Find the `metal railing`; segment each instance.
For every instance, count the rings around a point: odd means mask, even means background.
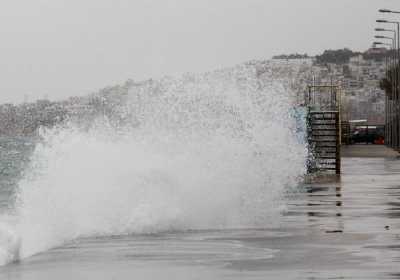
[[[341,173],[341,157],[340,153],[341,141],[341,120],[340,115],[341,91],[341,87],[336,85],[309,85],[305,98],[305,104],[308,108],[307,124],[309,153],[308,168],[309,173],[324,171],[335,171],[336,175]]]

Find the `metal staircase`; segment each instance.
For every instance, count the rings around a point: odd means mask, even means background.
[[[306,98],[306,102],[308,107],[307,122],[309,152],[308,169],[308,173],[323,172],[334,172],[340,175],[341,167],[340,151],[341,141],[340,108],[340,87],[332,85],[314,86],[309,86],[308,94]]]
[[[338,111],[310,111],[308,115],[308,135],[310,155],[309,168],[309,172],[324,171],[334,171],[338,174],[340,174],[340,142],[339,115]]]

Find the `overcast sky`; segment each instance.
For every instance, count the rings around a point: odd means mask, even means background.
[[[277,54],[297,52],[314,55],[328,49],[348,47],[357,50],[365,50],[371,45],[378,8],[400,9],[400,0],[0,0],[0,103],[30,101],[40,98],[58,99],[73,95],[84,95],[106,86],[121,83],[130,78],[136,81],[153,77],[186,72],[201,72],[232,65],[253,59],[265,59]]]

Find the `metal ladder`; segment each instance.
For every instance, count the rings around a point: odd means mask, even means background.
[[[336,174],[340,174],[341,169],[340,150],[340,120],[338,111],[310,111],[308,115],[308,141],[310,153],[310,158],[308,166],[308,172],[311,173],[319,171],[335,171]]]
[[[341,88],[338,84],[334,86],[332,82],[330,85],[312,85],[308,86],[308,91],[305,97],[305,103],[308,107],[307,122],[307,128],[309,151],[309,157],[307,167],[308,173],[321,172],[334,172],[339,175],[341,171],[341,159],[340,155],[341,137],[341,117],[340,119]]]

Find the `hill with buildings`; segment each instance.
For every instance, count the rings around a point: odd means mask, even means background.
[[[347,120],[364,119],[373,124],[384,124],[385,96],[384,86],[391,83],[385,79],[387,68],[387,59],[394,54],[384,48],[372,48],[364,52],[355,52],[349,49],[327,50],[320,55],[313,57],[304,58],[284,59],[289,63],[294,60],[301,61],[310,66],[308,71],[312,77],[308,79],[308,84],[340,84],[343,90],[342,103],[342,119]],[[289,55],[285,55],[281,57],[292,57]]]
[[[340,83],[345,91],[342,98],[343,118],[347,120],[354,119],[367,119],[370,123],[379,124],[384,123],[384,92],[381,88],[380,84],[386,73],[385,58],[391,53],[383,49],[371,49],[363,53],[343,49],[341,50],[328,50],[319,56],[313,57],[297,54],[275,56],[272,60],[262,61],[252,61],[242,65],[252,65],[259,75],[268,72],[273,79],[279,80],[289,88],[297,95],[298,103],[302,103],[307,85],[313,84],[321,84]],[[0,104],[0,136],[8,135],[12,136],[19,135],[35,135],[39,127],[51,127],[67,120],[84,120],[88,122],[101,115],[106,117],[112,122],[116,124],[122,123],[128,119],[132,113],[124,109],[123,105],[132,93],[144,90],[155,93],[161,90],[163,82],[151,80],[136,82],[129,80],[125,84],[105,88],[95,93],[80,97],[71,97],[62,101],[37,100],[36,102],[17,104]],[[241,81],[232,81],[239,84]]]

